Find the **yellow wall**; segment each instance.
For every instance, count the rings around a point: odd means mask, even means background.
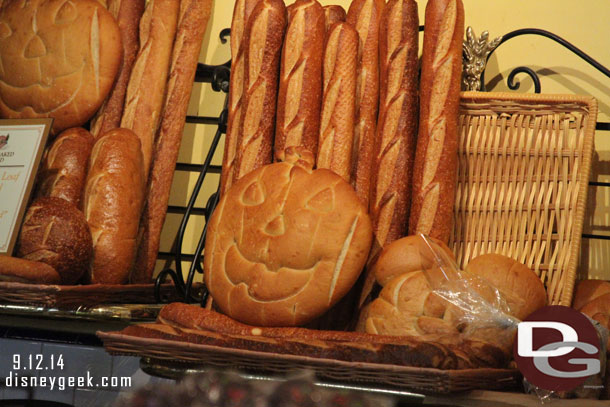
[[[546,29],[563,37],[594,57],[605,66],[610,67],[610,0],[589,0],[578,2],[562,0],[464,0],[467,27],[472,26],[476,31],[489,30],[492,37],[501,35],[515,29],[531,27]],[[491,90],[500,91],[507,90],[506,77],[515,66],[525,65],[534,69],[542,75],[542,89],[544,93],[590,94],[598,99],[600,106],[599,120],[610,121],[610,79],[596,71],[569,51],[545,38],[534,36],[514,38],[499,48],[490,61],[487,73],[487,81]],[[229,27],[234,0],[216,0],[200,58],[204,63],[217,64],[226,62],[230,57],[228,44],[221,44],[218,38],[221,29]],[[596,278],[610,279],[610,242],[584,239],[581,274]],[[610,235],[610,188],[592,188],[589,195],[590,204],[585,223],[585,232]],[[180,162],[202,163],[215,130],[212,126],[187,125],[180,156]],[[224,96],[212,91],[209,85],[196,86],[191,103],[191,114],[217,116],[221,110]],[[610,132],[599,131],[596,138],[596,152],[591,180],[610,181]],[[178,173],[175,180],[170,204],[184,204],[196,177]],[[202,217],[195,217],[188,228],[184,248],[184,252],[193,252],[204,223]],[[162,250],[167,251],[171,248],[181,215],[169,215],[163,235]],[[213,174],[206,182],[206,187],[197,206],[203,206],[219,178]],[[522,74],[522,85],[518,92],[534,92],[531,79]],[[350,0],[321,0],[321,4],[339,4],[348,9]],[[419,1],[420,23],[424,21],[425,1]],[[214,164],[221,164],[221,147],[214,160]]]

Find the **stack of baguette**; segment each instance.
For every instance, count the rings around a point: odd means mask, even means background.
[[[213,0],[108,0],[105,4],[118,23],[123,49],[121,67],[112,90],[100,109],[91,120],[91,134],[84,129],[71,129],[59,136],[49,148],[40,171],[37,196],[63,200],[77,209],[71,223],[80,223],[80,215],[91,233],[87,241],[69,235],[57,245],[93,247],[75,260],[91,265],[80,281],[106,284],[151,283],[158,250],[161,230],[165,218],[171,185],[201,46]],[[0,265],[0,274],[4,280],[37,283],[76,283],[74,276],[65,277],[57,265],[61,263],[61,247],[55,247],[46,240],[22,232],[17,252],[23,247],[37,249],[22,259],[6,258]],[[39,206],[50,214],[58,203],[42,201],[31,207],[30,213]],[[35,226],[56,224],[55,219],[38,219]],[[48,266],[58,269],[59,277],[51,272]],[[55,255],[42,257],[41,252]],[[39,262],[28,261],[35,257]]]
[[[250,172],[273,161],[283,161],[285,148],[296,146],[307,148],[315,155],[317,168],[329,168],[352,184],[362,202],[369,208],[375,236],[370,258],[370,266],[384,247],[407,234],[423,233],[448,244],[451,228],[457,168],[457,134],[464,14],[462,0],[430,0],[427,4],[420,80],[418,74],[418,49],[419,27],[417,3],[413,0],[353,0],[347,12],[337,5],[323,7],[315,0],[297,0],[287,8],[281,0],[237,0],[233,16],[231,49],[234,67],[230,87],[229,113],[221,182],[221,194],[225,194],[234,182]],[[361,299],[367,298],[375,280],[369,273],[365,276]]]

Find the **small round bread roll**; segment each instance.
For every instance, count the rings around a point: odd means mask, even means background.
[[[419,236],[414,235],[402,238],[391,243],[384,248],[377,261],[374,267],[373,272],[377,281],[381,286],[385,286],[392,279],[397,276],[407,272],[430,269],[438,266],[433,257],[433,253],[424,240]],[[446,253],[450,259],[455,260],[452,251],[441,241],[433,238],[429,238],[431,242],[435,244]]]
[[[577,310],[581,310],[581,308],[598,297],[606,294],[610,294],[610,282],[599,280],[584,280],[579,282],[576,288],[573,301],[573,308]]]
[[[304,324],[325,312],[341,299],[355,283],[366,262],[372,241],[372,227],[367,211],[350,185],[332,171],[323,169],[312,170],[313,156],[309,151],[298,148],[287,148],[286,161],[262,167],[248,174],[235,183],[220,201],[209,222],[204,259],[205,282],[220,309],[233,318],[248,324],[263,326],[291,326]]]
[[[96,0],[30,0],[4,2],[0,12],[0,118],[33,118],[50,117],[54,118],[52,133],[57,134],[66,128],[80,126],[87,122],[99,108],[110,91],[122,61],[122,44],[118,25],[112,15]]]
[[[59,284],[61,279],[57,271],[47,264],[36,262],[14,257],[6,256],[0,256],[0,282],[15,282],[29,284]]]
[[[25,216],[18,242],[17,256],[24,259],[48,264],[59,273],[62,283],[67,285],[74,284],[87,272],[93,252],[91,234],[83,213],[64,199],[53,197],[45,197],[37,200],[29,207]]]
[[[535,311],[545,306],[547,302],[547,297],[545,288],[539,277],[531,270],[528,267],[517,261],[505,256],[496,254],[485,254],[474,259],[466,266],[466,271],[481,277],[496,287],[503,296],[509,306],[510,314],[520,320],[524,319]]]

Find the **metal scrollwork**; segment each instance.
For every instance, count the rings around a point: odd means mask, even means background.
[[[485,69],[489,54],[501,43],[503,37],[499,37],[489,42],[489,31],[483,31],[478,39],[472,27],[467,27],[467,38],[464,42],[463,47],[464,58],[463,62],[464,66],[463,75],[463,84],[466,90],[475,91],[481,90],[481,83],[480,79]]]

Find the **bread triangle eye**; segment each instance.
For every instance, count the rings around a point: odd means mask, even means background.
[[[335,206],[335,195],[333,189],[327,188],[314,195],[307,203],[307,208],[315,210],[321,212],[329,212],[333,210]]]
[[[9,37],[12,33],[12,31],[10,27],[6,23],[2,22],[0,22],[0,39],[4,39]]]
[[[249,185],[243,193],[241,200],[242,204],[248,206],[254,206],[262,204],[265,200],[265,194],[261,185],[258,181],[256,181]]]
[[[36,58],[41,57],[47,54],[47,50],[45,45],[41,38],[36,35],[29,41],[24,50],[24,56],[27,58]]]
[[[57,24],[67,24],[77,19],[78,13],[76,7],[72,1],[66,1],[60,8],[55,16],[54,23]]]

